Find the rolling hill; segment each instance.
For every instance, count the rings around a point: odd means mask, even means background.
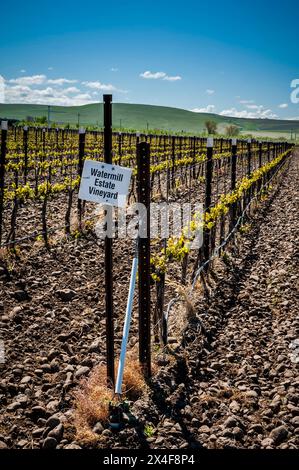
[[[264,135],[270,135],[274,133],[278,135],[287,135],[293,132],[299,133],[299,121],[271,119],[251,119],[227,117],[215,114],[203,113],[198,113],[176,108],[149,105],[117,103],[113,105],[113,127],[117,128],[141,130],[150,129],[157,129],[174,132],[188,132],[194,134],[202,132],[204,128],[205,121],[209,119],[216,121],[218,125],[218,129],[221,133],[227,124],[232,124],[237,125],[240,129],[242,133],[248,133]],[[50,106],[50,118],[51,122],[77,124],[79,114],[80,125],[93,125],[102,126],[103,107],[102,103],[97,103],[88,105],[71,107],[55,106]],[[0,104],[0,118],[5,118],[23,120],[29,116],[34,118],[48,115],[48,107],[44,105],[16,104]]]

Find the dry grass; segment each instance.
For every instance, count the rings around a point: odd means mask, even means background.
[[[75,399],[74,404],[75,408],[74,415],[74,425],[76,429],[76,438],[81,442],[90,443],[99,440],[100,436],[93,432],[94,425],[98,422],[104,425],[109,421],[110,409],[110,405],[115,399],[113,388],[108,387],[106,380],[106,366],[102,364],[95,367],[88,378],[82,380],[79,389],[74,393]],[[132,400],[138,399],[145,391],[146,385],[139,362],[136,356],[133,352],[129,352],[126,361],[123,380],[123,397]]]
[[[75,393],[75,402],[74,423],[77,433],[77,437],[80,441],[87,442],[95,441],[98,437],[92,430],[93,426],[99,421],[104,424],[109,420],[109,404],[113,398],[113,390],[107,386],[106,379],[106,366],[100,365],[95,367],[88,378],[82,380],[80,387]]]
[[[145,391],[146,385],[142,372],[141,367],[137,358],[134,353],[129,353],[126,359],[123,381],[123,385],[124,391],[125,396],[131,400],[135,400],[139,398],[143,393]]]

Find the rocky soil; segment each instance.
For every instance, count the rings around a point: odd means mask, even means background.
[[[223,262],[219,262],[209,277],[210,293],[196,301],[196,314],[184,332],[182,343],[172,342],[162,361],[158,372],[149,385],[149,393],[130,406],[130,413],[124,416],[125,428],[114,432],[109,428],[99,431],[99,446],[166,448],[206,447],[211,448],[299,448],[298,362],[299,352],[298,280],[298,182],[298,155],[282,177],[279,189],[248,222],[249,231],[243,234],[240,243],[231,248]],[[0,448],[75,448],[84,446],[75,440],[72,422],[72,393],[82,377],[87,376],[93,366],[104,360],[104,316],[102,279],[103,275],[103,250],[91,238],[56,247],[55,254],[37,249],[37,255],[22,261],[22,270],[14,265],[10,275],[0,267],[1,288],[0,315],[6,362],[0,365]],[[122,314],[130,268],[130,247],[123,247],[116,261],[122,261],[122,269],[118,274],[116,289],[116,310]],[[116,329],[118,346],[122,324],[117,318]],[[137,332],[133,324],[132,339]]]

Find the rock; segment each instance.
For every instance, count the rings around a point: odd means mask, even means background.
[[[50,364],[51,369],[52,370],[50,371],[54,373],[59,371],[59,363],[57,361],[53,360],[52,360]]]
[[[24,384],[28,384],[32,382],[32,377],[30,376],[26,376],[24,377],[23,377],[20,383],[26,385]]]
[[[9,318],[16,323],[20,323],[20,322],[22,319],[23,308],[19,306],[16,306],[11,310],[9,314]]]
[[[90,370],[90,368],[86,366],[83,366],[79,367],[75,374],[75,378],[78,379],[83,376],[88,374]]]
[[[261,441],[261,446],[265,448],[266,447],[271,447],[273,444],[273,439],[269,438],[266,438]]]
[[[18,447],[25,448],[23,447],[27,446],[28,442],[27,440],[23,439],[22,439],[16,443]]]
[[[53,415],[54,416],[49,417],[45,424],[45,425],[46,428],[50,428],[51,430],[55,428],[61,424],[60,421],[60,420],[57,416]]]
[[[43,417],[45,417],[47,414],[47,412],[45,408],[41,406],[33,406],[30,413],[32,419],[37,419]]]
[[[237,425],[239,424],[237,419],[236,418],[231,416],[232,417],[226,418],[228,419],[224,422],[223,426],[226,428],[231,428],[239,426]]]
[[[32,436],[34,437],[38,437],[42,436],[42,435],[44,431],[44,429],[43,428],[39,428],[32,431]]]
[[[59,335],[58,334],[58,338],[57,336],[58,341],[63,342],[63,343],[69,339],[70,337],[70,333],[63,333]]]
[[[296,427],[299,426],[299,416],[295,416],[295,417],[291,419],[291,423]]]
[[[94,341],[93,342],[90,346],[89,348],[89,352],[100,352],[100,340],[98,339]]]
[[[82,449],[79,445],[75,444],[71,443],[73,444],[69,444],[64,447],[64,449]]]
[[[237,401],[233,400],[230,404],[229,406],[230,410],[234,413],[237,413],[240,409],[241,408],[239,403]]]
[[[256,392],[253,390],[249,390],[245,392],[244,395],[247,398],[255,399],[259,397],[258,396],[257,392]]]
[[[6,410],[9,411],[14,411],[19,408],[25,408],[27,405],[29,400],[27,396],[25,395],[18,395],[16,398],[16,400],[6,407]]]
[[[46,406],[47,410],[51,413],[52,411],[52,413],[57,412],[57,408],[59,407],[59,400],[51,400]]]
[[[8,447],[5,442],[1,441],[0,442],[0,449],[8,449]]]
[[[42,364],[40,367],[40,368],[43,372],[44,373],[49,373],[51,372],[51,368],[50,364],[45,363],[47,364]]]
[[[47,358],[50,362],[54,359],[60,355],[60,352],[55,349],[51,349],[48,354]]]
[[[47,449],[54,449],[56,448],[58,443],[57,442],[55,438],[51,437],[48,437],[43,441],[42,448]]]
[[[10,434],[13,435],[18,435],[19,429],[19,428],[17,425],[13,425],[10,431]]]
[[[77,295],[75,291],[70,289],[66,289],[62,290],[58,290],[57,289],[56,294],[60,299],[61,300],[65,302],[69,302],[70,301]]]
[[[155,441],[155,445],[160,445],[164,443],[164,438],[162,437],[158,437]]]
[[[48,437],[56,438],[54,439],[58,442],[62,441],[61,440],[63,435],[64,429],[64,428],[62,424],[60,424],[48,433]]]
[[[270,438],[272,438],[275,444],[278,444],[282,442],[288,436],[288,432],[285,426],[282,425],[272,430],[270,434]]]
[[[104,429],[101,423],[99,421],[93,428],[93,432],[97,434],[101,434],[102,433]]]
[[[26,291],[22,290],[18,290],[14,292],[13,295],[16,300],[20,302],[28,300],[30,300],[30,296],[29,295]]]
[[[73,375],[73,373],[71,372],[67,372],[66,379],[63,385],[64,390],[65,389],[67,389],[72,385],[73,379],[72,381]]]
[[[263,426],[261,424],[257,423],[253,424],[249,427],[249,430],[251,430],[256,433],[258,434],[262,434],[263,432]]]
[[[241,428],[237,427],[236,426],[233,430],[233,437],[237,440],[241,440],[243,438],[244,434],[243,430]]]
[[[204,425],[202,426],[198,429],[199,434],[200,433],[210,433],[210,428],[208,426]]]

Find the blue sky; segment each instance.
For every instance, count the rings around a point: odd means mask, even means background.
[[[291,81],[299,78],[298,41],[298,2],[288,1],[278,4],[268,1],[244,0],[240,2],[214,0],[213,2],[195,2],[161,1],[157,2],[115,1],[111,4],[98,1],[84,1],[40,2],[15,0],[13,5],[5,2],[1,7],[0,75],[5,79],[5,101],[71,105],[100,101],[103,93],[111,92],[116,102],[153,104],[248,117],[266,117],[299,118],[299,105],[290,101]]]

